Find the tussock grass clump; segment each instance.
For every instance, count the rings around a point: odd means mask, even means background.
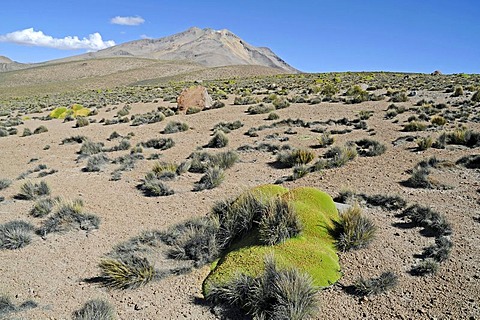
[[[208,189],[212,189],[219,186],[223,181],[225,176],[224,175],[224,170],[218,166],[214,166],[207,169],[205,173],[201,178],[195,185],[194,187],[194,191],[200,191]]]
[[[392,272],[383,272],[379,277],[367,279],[361,278],[356,281],[354,285],[355,294],[362,296],[367,296],[380,294],[385,292],[395,287],[398,283],[398,277]]]
[[[29,213],[31,216],[40,218],[46,216],[51,213],[54,207],[58,202],[58,199],[46,198],[42,198],[38,200],[37,200],[32,208]]]
[[[447,120],[443,117],[438,115],[434,115],[430,120],[431,123],[436,126],[442,126],[446,124],[447,122]]]
[[[85,140],[82,144],[82,145],[79,151],[79,154],[83,156],[88,156],[100,153],[103,150],[104,144],[100,142],[96,143],[90,140]]]
[[[28,128],[24,128],[22,135],[22,137],[31,136],[33,134],[31,130]]]
[[[305,176],[309,173],[311,169],[306,165],[300,164],[296,165],[295,165],[292,170],[293,172],[291,178],[292,180],[296,180],[301,178]]]
[[[406,217],[410,219],[412,223],[416,225],[424,228],[432,233],[436,237],[442,236],[446,236],[452,234],[452,228],[450,224],[444,215],[437,212],[433,210],[429,207],[416,204],[410,206],[403,211],[401,215]]]
[[[364,202],[368,205],[374,207],[380,207],[385,210],[392,211],[399,210],[406,207],[407,203],[404,199],[397,195],[386,195],[380,194],[368,195],[364,193],[355,193],[349,190],[342,190],[339,194],[334,200],[341,203],[352,204],[352,205],[358,202]]]
[[[338,168],[344,165],[349,161],[357,157],[358,153],[355,147],[350,145],[345,145],[343,146],[337,146],[333,147],[326,152],[324,157],[328,159],[320,159],[318,162],[314,164],[314,171],[318,171],[324,169]]]
[[[233,122],[221,122],[217,124],[213,127],[213,131],[221,130],[222,131],[226,133],[228,133],[232,131],[240,128],[243,127],[243,123],[239,120],[237,120]]]
[[[428,137],[420,137],[415,140],[415,141],[417,144],[417,149],[421,151],[429,149],[433,145],[434,141],[432,137],[430,136],[426,136]]]
[[[302,229],[301,223],[294,209],[287,201],[280,198],[275,198],[266,204],[264,211],[263,209],[262,218],[259,224],[259,239],[262,244],[269,245],[273,245],[281,243],[290,238],[294,237],[300,233]]]
[[[34,130],[33,134],[39,134],[43,133],[48,132],[48,128],[46,126],[42,125],[38,127]]]
[[[214,154],[212,154],[205,152],[195,152],[188,156],[188,160],[190,160],[190,165],[189,172],[202,173],[206,172],[207,169],[216,166],[222,169],[227,169],[233,166],[239,159],[238,154],[234,151],[227,151]]]
[[[296,269],[279,270],[273,257],[270,255],[265,257],[265,270],[263,274],[257,277],[253,277],[243,274],[239,274],[229,282],[225,284],[212,287],[206,298],[211,302],[224,304],[228,306],[235,306],[244,310],[247,314],[251,315],[256,319],[287,319],[294,320],[307,319],[313,316],[318,308],[315,296],[318,290],[313,284],[311,277],[307,273],[302,273]]]
[[[0,179],[0,190],[3,190],[7,188],[11,185],[12,181],[9,179]]]
[[[473,155],[462,157],[455,163],[463,166],[466,168],[471,169],[476,169],[480,168],[480,154],[476,154],[478,155]]]
[[[106,259],[100,262],[99,266],[101,270],[101,276],[102,284],[107,287],[117,289],[134,289],[147,284],[154,279],[156,273],[154,268],[146,258],[140,258],[132,255],[129,259],[122,260],[110,259]]]
[[[150,124],[160,122],[164,120],[165,118],[165,114],[161,112],[154,111],[143,114],[138,114],[131,116],[132,123],[130,124],[133,126],[137,126],[145,124]]]
[[[84,172],[96,172],[103,171],[104,167],[108,164],[110,160],[106,154],[104,153],[101,153],[93,155],[92,156],[88,158],[87,165],[83,169]]]
[[[228,137],[227,136],[224,131],[218,130],[211,139],[206,146],[206,147],[213,148],[222,148],[227,146],[229,141]]]
[[[170,121],[165,127],[163,131],[165,134],[169,134],[186,131],[190,129],[190,127],[187,123],[183,122],[184,123],[177,121]]]
[[[443,262],[448,260],[453,244],[451,240],[448,236],[440,236],[435,238],[435,244],[426,248],[423,253],[426,258],[430,258],[438,262]]]
[[[333,144],[335,139],[334,138],[329,132],[326,132],[321,135],[321,136],[317,138],[318,146],[318,147],[323,148]]]
[[[172,258],[182,260],[190,260],[194,261],[194,265],[198,267],[212,262],[218,258],[221,250],[216,236],[219,228],[218,220],[205,217],[186,221],[171,228],[161,235],[161,239],[171,248],[167,254]]]
[[[416,121],[412,121],[404,125],[403,131],[406,132],[424,131],[427,127],[428,126],[424,123]]]
[[[277,109],[282,109],[286,108],[290,106],[290,104],[288,100],[282,97],[278,97],[272,101],[272,103],[276,110]]]
[[[378,156],[382,154],[386,151],[386,146],[383,144],[375,140],[369,139],[362,139],[358,141],[356,141],[356,143],[359,148],[359,149],[358,153],[362,156],[370,157],[377,156]]]
[[[436,261],[432,259],[425,259],[420,262],[416,265],[411,268],[410,272],[411,274],[417,276],[423,276],[433,274],[437,272],[439,267],[439,263]]]
[[[472,148],[480,146],[480,132],[476,132],[465,127],[460,127],[452,131],[446,133],[445,139],[445,143],[447,144],[464,145]]]
[[[116,313],[113,306],[109,303],[105,301],[97,299],[87,301],[82,308],[78,310],[73,313],[73,319],[76,320],[116,320]]]
[[[247,110],[248,113],[252,115],[263,114],[272,112],[272,111],[276,109],[271,105],[260,103],[260,104],[252,106],[250,106]]]
[[[153,172],[152,174],[147,174],[138,188],[143,191],[144,195],[149,197],[166,196],[173,195],[174,191],[157,177]]]
[[[42,181],[39,183],[34,183],[30,181],[28,181],[22,185],[20,191],[20,192],[16,197],[16,198],[26,200],[33,200],[37,198],[42,196],[46,196],[50,195],[50,188],[46,182]]]
[[[6,315],[7,316],[11,313],[20,312],[29,309],[37,307],[37,303],[31,300],[28,300],[19,305],[17,305],[13,302],[12,301],[10,297],[4,294],[0,294],[0,318],[1,316],[3,320]],[[6,319],[12,319],[10,318],[5,318]]]
[[[430,172],[428,168],[422,167],[417,167],[412,170],[411,176],[404,182],[404,186],[405,185],[412,188],[419,188],[432,189],[435,187],[434,186],[428,178],[428,176]]]
[[[186,111],[186,114],[189,115],[198,113],[202,111],[203,110],[197,107],[188,107]]]
[[[148,148],[152,148],[161,150],[165,150],[171,148],[175,145],[175,143],[171,138],[163,139],[165,138],[160,138],[158,139],[151,139],[145,142],[140,143],[142,146]]]
[[[29,223],[22,221],[12,221],[4,224],[0,226],[0,249],[6,249],[13,250],[22,248],[26,246],[31,243],[34,227]]]
[[[375,237],[376,233],[376,228],[372,221],[364,216],[362,214],[360,207],[355,206],[340,214],[340,221],[334,223],[335,227],[331,230],[331,233],[337,241],[337,247],[341,252],[360,249],[368,246]]]
[[[76,122],[76,126],[77,128],[82,127],[88,126],[90,123],[88,118],[84,117],[78,117]]]
[[[152,171],[158,179],[163,180],[171,180],[175,178],[177,174],[177,171],[178,167],[175,163],[159,162],[158,162],[153,165]]]
[[[234,98],[234,105],[243,105],[254,104],[258,102],[259,101],[255,98],[251,96],[246,96],[240,97],[238,96]]]
[[[299,164],[307,164],[311,162],[316,156],[314,152],[310,150],[304,149],[297,149],[293,150],[285,150],[278,153],[276,160],[283,165],[287,167],[292,167]]]
[[[80,230],[90,231],[94,229],[98,229],[100,224],[100,220],[97,216],[83,212],[83,202],[80,200],[76,200],[72,201],[63,201],[58,204],[58,207],[55,213],[42,223],[41,227],[36,232],[43,237],[50,233],[55,232],[65,232],[73,229]]]
[[[81,135],[75,135],[77,136],[73,136],[63,139],[61,143],[62,145],[65,144],[78,143],[82,143],[88,140],[89,139],[85,136]]]
[[[265,119],[268,120],[278,120],[280,117],[277,113],[273,112],[271,112],[267,115],[269,116]]]

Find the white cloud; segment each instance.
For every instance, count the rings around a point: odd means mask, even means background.
[[[102,37],[98,32],[89,35],[88,38],[79,39],[78,36],[69,36],[62,38],[55,38],[45,34],[41,31],[36,31],[32,28],[22,30],[13,32],[2,35],[0,35],[0,42],[9,42],[18,44],[53,48],[67,50],[85,49],[91,51],[95,51],[116,45],[113,40],[103,41]]]
[[[132,26],[136,26],[144,23],[145,21],[142,17],[138,16],[127,16],[123,17],[121,16],[117,16],[113,18],[109,21],[113,24],[123,25]]]

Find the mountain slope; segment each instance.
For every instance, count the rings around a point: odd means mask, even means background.
[[[183,32],[162,38],[156,39],[145,39],[129,42],[95,52],[64,59],[67,60],[115,57],[137,57],[164,60],[186,60],[210,67],[237,65],[260,65],[280,69],[286,72],[295,73],[299,71],[289,65],[269,49],[250,45],[228,30],[199,29],[194,27]]]

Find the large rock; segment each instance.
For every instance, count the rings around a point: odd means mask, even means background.
[[[206,88],[202,86],[194,86],[196,87],[191,87],[183,90],[179,97],[177,99],[177,105],[178,111],[186,113],[188,109],[193,107],[198,108],[201,110],[208,109],[213,105],[213,100],[208,93]]]

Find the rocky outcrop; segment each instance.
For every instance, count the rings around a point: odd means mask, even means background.
[[[196,87],[191,87],[183,90],[177,99],[177,110],[183,113],[187,113],[188,109],[194,107],[192,108],[197,108],[201,110],[208,109],[213,105],[213,100],[208,93],[206,88],[202,86],[194,86]]]

